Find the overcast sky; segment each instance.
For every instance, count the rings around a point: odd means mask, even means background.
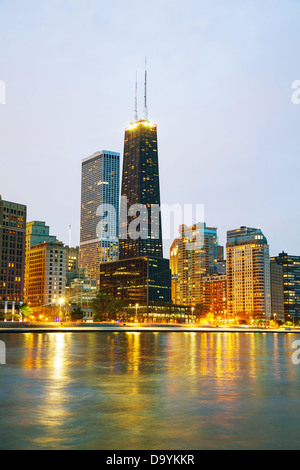
[[[226,243],[226,231],[245,225],[261,228],[268,239],[272,256],[283,250],[293,254],[300,254],[299,180],[300,168],[300,106],[292,103],[292,83],[300,78],[300,0],[151,0],[14,0],[0,0],[0,77],[7,85],[7,104],[0,106],[0,193],[4,199],[28,205],[28,220],[45,220],[51,227],[51,234],[68,243],[68,226],[72,224],[72,245],[79,243],[81,160],[102,148],[123,153],[124,128],[133,120],[135,71],[139,77],[139,109],[142,116],[143,77],[144,55],[148,56],[149,80],[149,118],[158,125],[161,195],[163,203],[204,204],[206,224],[218,227],[220,245]],[[167,242],[165,256],[169,256]]]

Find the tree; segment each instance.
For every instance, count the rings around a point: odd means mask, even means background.
[[[23,317],[27,318],[32,316],[33,312],[29,305],[28,305],[25,303],[23,303],[20,308],[20,313],[21,313]]]
[[[99,292],[96,297],[91,303],[91,307],[94,311],[94,317],[96,321],[107,321],[112,319],[116,321],[116,315],[123,310],[125,306],[125,302],[120,300],[115,299],[114,297],[104,293]]]
[[[209,313],[208,310],[207,306],[203,303],[198,303],[200,304],[196,304],[195,307],[194,314],[197,320],[199,320],[202,318],[203,318]]]
[[[83,320],[84,314],[84,312],[78,305],[71,310],[70,315],[71,321]]]

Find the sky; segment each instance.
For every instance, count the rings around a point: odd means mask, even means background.
[[[144,56],[148,58],[148,97],[149,117],[158,127],[161,198],[163,204],[204,204],[206,224],[218,228],[219,244],[226,245],[226,231],[243,226],[260,227],[269,241],[271,256],[283,251],[300,256],[299,178],[300,166],[300,105],[292,103],[293,82],[300,79],[300,1],[291,0],[154,0],[150,2],[129,0],[0,0],[0,80],[6,84],[6,105],[0,104],[0,193],[3,199],[26,204],[28,208],[28,220],[44,220],[51,228],[51,233],[68,244],[68,226],[72,225],[72,245],[79,244],[81,160],[102,149],[123,153],[124,130],[134,118],[134,91],[136,70],[139,82],[139,113],[142,118]],[[170,241],[165,241],[165,256],[169,257]]]

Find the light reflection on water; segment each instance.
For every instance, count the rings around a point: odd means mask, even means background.
[[[7,449],[184,449],[277,449],[299,448],[300,396],[299,368],[291,363],[292,343],[297,337],[293,335],[266,335],[251,333],[185,333],[101,333],[1,334],[7,349],[7,365],[0,368],[0,449]]]

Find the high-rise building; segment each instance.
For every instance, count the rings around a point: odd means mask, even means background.
[[[121,208],[126,217],[121,217],[120,224],[120,238],[119,243],[120,255],[120,259],[124,259],[135,258],[141,256],[154,256],[162,259],[162,242],[161,219],[160,211],[156,214],[151,208],[154,206],[160,208],[160,197],[159,174],[157,140],[157,126],[147,121],[138,121],[125,130],[124,157],[121,197],[126,199],[126,206]],[[134,239],[130,234],[130,225],[136,218],[136,214],[129,215],[130,208],[136,205],[141,205],[148,210],[141,214],[139,219],[141,237]],[[152,233],[157,231],[157,235],[153,238]],[[143,221],[145,224],[145,231],[142,230]],[[139,208],[136,206],[134,213]]]
[[[242,227],[239,229],[227,232],[227,308],[229,317],[240,317],[264,319],[269,319],[271,316],[271,298],[270,275],[270,268],[269,247],[266,238],[260,229]]]
[[[24,278],[25,258],[26,215],[27,210],[25,205],[12,202],[5,201],[0,197],[0,309],[7,311],[7,309],[13,309],[23,301]]]
[[[95,279],[99,279],[99,268],[101,262],[114,261],[118,259],[119,208],[119,192],[120,154],[118,153],[103,150],[83,160],[82,165],[81,204],[80,250],[80,268],[85,269],[89,278]],[[101,221],[107,215],[107,225],[101,225]],[[106,212],[109,205],[110,211]]]
[[[282,252],[276,257],[272,258],[272,262],[274,262],[278,265],[282,266],[283,272],[284,300],[284,304],[285,316],[287,320],[289,317],[300,318],[300,256],[295,256]]]
[[[101,291],[132,303],[136,303],[147,308],[149,313],[149,305],[158,302],[164,303],[171,302],[171,274],[169,266],[169,260],[163,258],[160,204],[160,194],[157,137],[157,126],[149,121],[145,111],[145,120],[138,120],[136,111],[136,121],[125,130],[124,155],[123,169],[119,243],[120,257],[119,261],[111,263],[102,263],[100,267],[100,287]]]
[[[62,242],[57,241],[53,243],[49,242],[42,243],[38,245],[34,245],[27,254],[26,262],[25,302],[35,311],[46,306],[57,305],[65,298],[67,256],[67,251]]]
[[[45,242],[50,243],[56,243],[56,237],[50,235],[50,229],[44,221],[31,221],[26,224],[26,254],[33,246],[38,245]]]
[[[180,231],[181,236],[175,239],[170,250],[170,254],[172,277],[172,300],[175,304],[193,306],[200,304],[204,304],[204,289],[203,280],[204,276],[216,274],[217,270],[217,248],[218,244],[217,237],[217,228],[207,227],[205,223],[199,223],[191,227],[181,226]]]
[[[283,272],[283,265],[277,264],[275,259],[271,257],[270,262],[271,262],[270,267],[271,291],[271,311],[275,320],[285,321],[284,302],[284,295]]]

